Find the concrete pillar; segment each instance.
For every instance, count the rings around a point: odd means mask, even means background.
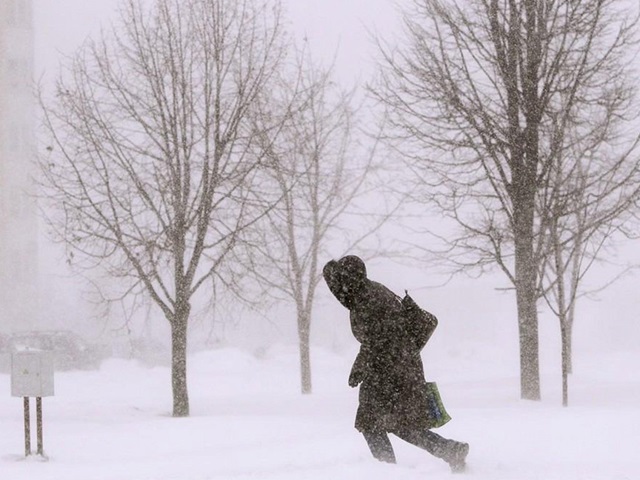
[[[33,163],[36,149],[33,70],[34,58],[33,11],[32,0],[1,0],[0,5],[0,332],[31,329],[35,325],[38,308],[37,210],[34,195],[33,177],[35,170]]]

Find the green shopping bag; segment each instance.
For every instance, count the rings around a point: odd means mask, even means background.
[[[428,416],[429,421],[428,428],[438,428],[444,425],[452,419],[446,411],[439,392],[436,382],[426,382],[426,392]]]

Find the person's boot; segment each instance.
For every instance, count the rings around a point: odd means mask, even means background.
[[[469,444],[464,442],[459,442],[455,441],[451,446],[448,454],[445,459],[449,465],[453,473],[461,473],[465,471],[466,467],[466,458],[469,452]]]

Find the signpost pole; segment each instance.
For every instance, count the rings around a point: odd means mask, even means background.
[[[24,420],[25,442],[25,456],[29,456],[31,453],[31,447],[30,424],[30,412],[29,397],[25,396],[23,399],[24,413]]]
[[[43,445],[43,433],[42,410],[42,397],[36,397],[36,406],[37,428],[37,454],[44,456]]]

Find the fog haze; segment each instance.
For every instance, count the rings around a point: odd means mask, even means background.
[[[293,35],[300,44],[306,44],[313,55],[327,63],[334,62],[337,76],[346,87],[356,86],[361,88],[375,72],[376,48],[373,41],[376,34],[388,40],[398,37],[400,24],[394,3],[383,0],[323,1],[297,0],[284,3]],[[411,267],[386,259],[376,259],[370,267],[371,277],[384,282],[399,294],[406,288],[456,328],[456,334],[489,342],[506,343],[516,349],[515,303],[512,291],[498,291],[509,286],[500,273],[489,274],[477,279],[456,278],[445,284],[447,277],[439,275],[427,266]],[[117,0],[90,2],[82,0],[34,0],[36,77],[45,91],[58,72],[58,66],[86,40],[99,34],[117,15]],[[636,287],[638,277],[631,273],[604,292],[580,302],[576,330],[576,348],[634,348],[640,335],[640,328],[634,318],[640,302]],[[327,296],[326,288],[321,285],[312,338],[325,342],[339,334],[341,341],[349,342],[348,331],[342,323],[346,316]],[[257,338],[295,338],[293,321],[284,322],[273,331],[273,325],[224,327],[226,332],[233,332],[236,327],[242,330],[242,337],[258,330]],[[558,331],[555,318],[543,309],[541,317],[541,352],[553,356],[557,346]],[[44,243],[43,247],[45,275],[59,275],[66,269],[59,263],[64,255]],[[621,245],[613,261],[621,265],[633,262],[636,249],[632,241]],[[603,267],[590,273],[591,284],[597,285],[613,277],[621,268]],[[74,305],[79,285],[67,279],[69,291],[60,293],[67,303],[63,310]],[[87,313],[78,314],[79,306],[74,306],[70,315],[80,321]],[[407,233],[391,231],[388,236],[401,236]],[[437,217],[428,221],[437,222]]]
[[[457,277],[450,281],[427,266],[416,267],[382,258],[373,261],[369,268],[371,278],[383,282],[400,295],[407,288],[419,302],[441,318],[440,334],[433,341],[434,357],[440,349],[458,351],[467,356],[479,351],[501,355],[516,368],[518,353],[515,295],[501,273],[487,274],[479,278]],[[375,33],[389,39],[399,35],[398,15],[392,3],[384,0],[366,1],[325,1],[297,0],[285,3],[293,33],[298,42],[307,44],[313,55],[328,63],[335,62],[336,76],[348,87],[361,87],[374,73],[376,50],[373,40]],[[117,0],[90,2],[78,0],[35,0],[36,73],[45,87],[56,74],[58,65],[84,41],[98,34],[117,14]],[[637,293],[637,274],[630,273],[605,291],[579,302],[574,336],[576,353],[603,350],[639,348],[640,324],[635,318],[640,305],[640,297]],[[282,304],[264,319],[249,313],[229,319],[218,317],[213,325],[203,326],[202,335],[261,351],[273,343],[295,343],[296,337],[293,309]],[[325,285],[320,285],[312,328],[311,343],[341,349],[353,346],[345,311],[330,298]],[[95,326],[86,324],[95,312],[78,299],[82,283],[67,279],[54,281],[55,288],[68,287],[56,296],[62,303],[52,310],[59,312],[57,318],[72,319],[76,327],[86,332],[95,332]],[[540,329],[541,373],[560,374],[560,346],[558,321],[541,302]],[[43,259],[45,273],[51,278],[69,275],[59,262],[64,258],[58,251],[44,245],[48,258]],[[599,286],[614,277],[622,268],[602,266],[591,271],[586,283]],[[626,242],[612,260],[621,265],[640,260],[633,242]],[[159,341],[168,340],[168,330],[163,319],[157,318],[137,328],[150,330]],[[389,231],[386,236],[403,236],[407,232]],[[557,392],[559,384],[542,387]],[[152,307],[152,317],[160,317],[159,312]]]

